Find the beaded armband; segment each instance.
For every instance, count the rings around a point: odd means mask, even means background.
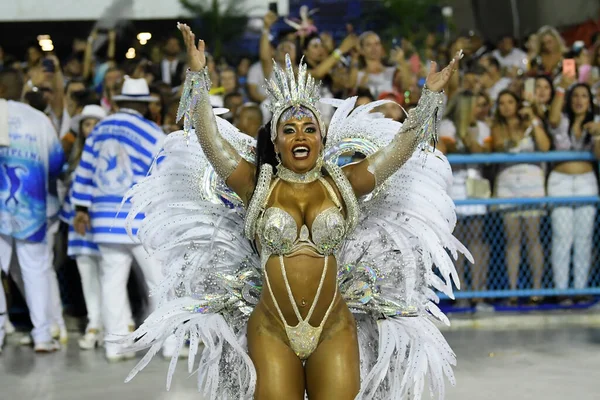
[[[437,140],[437,129],[443,113],[443,92],[434,92],[424,87],[423,91],[417,107],[409,111],[407,119],[403,124],[401,130],[389,144],[375,153],[368,157],[369,165],[368,170],[374,175],[376,182],[376,187],[380,186],[408,160],[419,146],[426,145]]]
[[[269,188],[273,175],[273,171],[270,164],[263,164],[260,169],[258,181],[255,187],[251,200],[247,209],[244,225],[244,236],[249,240],[254,241],[256,235],[257,221],[260,215],[262,207],[269,193]]]
[[[207,66],[198,72],[188,70],[186,74],[186,78],[177,113],[177,122],[181,121],[182,117],[184,120],[184,129],[186,140],[193,126],[193,113],[197,106],[200,99],[209,97],[209,92],[211,84]]]
[[[242,158],[234,146],[219,133],[214,113],[210,103],[209,92],[211,84],[207,67],[198,72],[187,71],[186,79],[176,119],[184,118],[184,129],[186,141],[192,128],[194,128],[200,145],[206,157],[213,167],[218,176],[226,182],[228,178],[238,166]]]
[[[358,200],[355,195],[351,185],[346,176],[340,167],[331,163],[325,163],[325,168],[335,183],[345,203],[347,216],[346,217],[346,235],[350,234],[356,227],[358,222],[360,210]]]

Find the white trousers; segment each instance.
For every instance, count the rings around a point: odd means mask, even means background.
[[[127,293],[127,283],[134,257],[143,273],[147,285],[150,291],[159,284],[162,277],[160,263],[150,257],[141,245],[107,244],[99,244],[101,256],[100,261],[100,282],[102,301],[102,320],[107,335],[125,335],[129,332],[128,327],[131,320],[131,308],[124,305],[129,305]],[[151,296],[149,300],[150,312],[156,308],[156,300]],[[114,346],[109,341],[105,345],[108,353]]]
[[[596,211],[596,204],[571,207],[563,206],[555,207],[551,214],[552,226],[552,264],[556,289],[567,289],[569,281],[569,267],[571,259],[571,249],[573,249],[573,264],[574,286],[578,290],[587,286],[590,267],[593,241],[593,233]],[[548,195],[561,197],[570,196],[593,196],[598,194],[598,184],[594,172],[574,175],[560,173],[552,171],[548,180]]]
[[[102,310],[101,312],[102,297],[100,279],[100,258],[92,256],[82,255],[76,257],[76,263],[80,275],[83,293],[86,305],[88,322],[87,329],[100,329],[102,326]]]
[[[35,343],[51,341],[50,326],[53,321],[51,306],[51,282],[52,276],[51,257],[47,243],[34,243],[15,239],[10,236],[0,235],[0,266],[6,274],[11,262],[14,242],[17,257],[20,265],[24,284],[24,293],[33,326],[31,334]],[[3,308],[6,310],[5,295],[2,287],[0,295],[0,314]],[[5,316],[1,316],[0,321],[2,328]]]
[[[0,349],[4,343],[5,333],[5,326],[6,318],[8,318],[8,312],[7,305],[6,296],[2,282],[0,280]]]
[[[63,308],[56,269],[54,267],[54,255],[55,257],[54,249],[56,241],[56,235],[59,229],[60,221],[56,221],[51,225],[50,225],[47,231],[47,244],[50,254],[51,276],[50,280],[51,290],[50,294],[51,296],[51,304],[50,302],[53,323],[63,328],[65,325],[63,314]]]
[[[49,263],[51,267],[50,274],[50,293],[51,299],[50,304],[50,308],[52,316],[52,324],[63,328],[65,325],[63,314],[63,307],[60,292],[57,274],[54,265],[54,247],[59,226],[59,222],[57,221],[48,227],[47,232],[46,240],[50,257]],[[23,296],[25,297],[25,292],[23,279],[20,268],[19,261],[16,257],[11,260],[9,268],[10,275]]]

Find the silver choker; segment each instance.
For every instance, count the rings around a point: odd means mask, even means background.
[[[323,163],[322,158],[319,158],[314,168],[307,172],[302,174],[297,173],[290,170],[285,167],[281,164],[278,164],[276,168],[277,170],[276,176],[280,178],[281,180],[292,183],[310,183],[315,181],[322,177],[322,171]]]

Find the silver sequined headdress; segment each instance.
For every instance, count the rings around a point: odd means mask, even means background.
[[[285,55],[285,69],[280,67],[274,60],[272,80],[266,80],[266,88],[269,101],[269,109],[272,113],[271,128],[271,140],[274,142],[277,135],[277,123],[285,110],[295,107],[302,107],[311,111],[317,120],[319,125],[322,137],[326,136],[325,124],[324,124],[320,113],[316,106],[320,99],[320,81],[315,80],[307,71],[307,66],[301,60],[296,79],[289,54]]]

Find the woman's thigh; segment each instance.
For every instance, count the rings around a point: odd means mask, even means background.
[[[249,320],[247,332],[249,355],[253,362],[257,373],[257,382],[254,400],[278,400],[282,399],[299,400],[304,400],[305,386],[304,369],[301,361],[291,349],[281,334],[283,330],[268,312],[258,305]]]
[[[326,324],[322,334],[322,340],[317,348],[307,361],[305,367],[307,391],[311,400],[326,400],[330,399],[343,400],[353,400],[360,390],[360,369],[359,350],[356,323],[345,302],[341,301],[330,316],[330,324]]]

